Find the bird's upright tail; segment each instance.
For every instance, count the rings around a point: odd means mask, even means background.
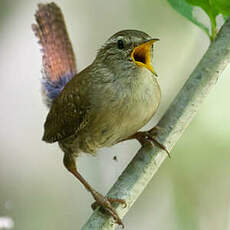
[[[38,38],[41,45],[43,54],[42,59],[43,66],[42,91],[47,106],[50,107],[53,101],[61,91],[65,85],[76,73],[76,67],[75,58],[71,43],[67,32],[63,15],[60,8],[54,3],[47,4],[39,4],[36,12],[35,17],[37,24],[33,24],[32,28]]]

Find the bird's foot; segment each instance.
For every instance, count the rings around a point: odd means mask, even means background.
[[[91,206],[94,211],[98,206],[102,207],[105,212],[111,215],[114,219],[116,223],[122,226],[122,228],[124,228],[124,224],[123,224],[121,219],[120,218],[117,213],[112,206],[112,203],[119,203],[124,205],[125,208],[127,205],[125,201],[125,200],[115,198],[105,197],[101,194],[95,191],[94,190],[92,194],[95,200],[95,201]]]
[[[162,144],[155,138],[157,135],[157,133],[162,129],[158,126],[156,126],[154,127],[148,131],[140,131],[134,134],[130,139],[134,139],[133,138],[137,139],[140,143],[142,145],[144,145],[146,142],[150,142],[152,145],[154,141],[155,145],[156,144],[161,148],[167,153],[169,158],[171,157],[169,152],[166,147]]]

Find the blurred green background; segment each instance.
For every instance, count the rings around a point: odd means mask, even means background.
[[[54,229],[59,230],[63,229],[78,230],[86,221],[92,212],[90,206],[93,201],[89,193],[64,168],[62,164],[62,153],[56,144],[50,145],[41,141],[44,120],[48,111],[42,102],[40,93],[41,61],[41,55],[37,41],[31,29],[31,25],[34,21],[34,15],[38,1],[21,0],[15,1],[0,0],[0,109],[0,217],[9,216],[14,222],[14,229],[29,230]],[[205,229],[211,230],[224,229],[230,229],[230,164],[230,108],[229,104],[230,68],[228,68],[218,81],[214,90],[206,99],[192,123],[188,128],[172,152],[172,159],[166,161],[124,219],[126,230],[150,229],[173,230],[184,229],[188,230]],[[76,53],[78,70],[82,70],[86,66],[92,62],[98,49],[108,37],[119,30],[128,29],[135,29],[142,30],[156,38],[160,38],[160,42],[156,44],[154,66],[158,74],[163,96],[160,110],[146,129],[150,127],[159,120],[206,50],[209,42],[208,37],[197,27],[175,12],[168,4],[166,0],[121,0],[113,1],[103,0],[99,1],[57,0],[64,13],[69,33]],[[90,157],[84,154],[78,159],[77,164],[80,171],[97,190],[105,194],[140,147],[136,141],[130,141],[108,148],[100,150],[97,157]],[[118,161],[112,160],[116,154]],[[207,21],[206,15],[202,15],[203,19]]]

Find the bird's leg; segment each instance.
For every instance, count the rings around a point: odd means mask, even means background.
[[[131,136],[121,141],[123,141],[133,139],[137,139],[139,141],[141,145],[144,145],[145,143],[150,141],[155,143],[156,144],[161,148],[167,153],[169,158],[171,157],[169,152],[166,147],[157,140],[156,141],[155,135],[156,137],[157,133],[161,128],[157,126],[154,127],[148,131],[141,131],[137,132]]]
[[[108,213],[114,218],[115,222],[123,227],[125,227],[124,226],[120,218],[112,206],[112,202],[113,204],[115,202],[120,203],[126,206],[126,204],[125,200],[112,198],[108,198],[99,193],[91,187],[88,183],[81,175],[78,171],[76,167],[75,161],[74,157],[70,154],[65,153],[64,156],[63,162],[67,170],[73,174],[85,187],[92,195],[95,200],[95,201],[92,205],[93,210],[99,206],[100,206]]]

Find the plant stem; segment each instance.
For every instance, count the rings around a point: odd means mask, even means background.
[[[225,23],[215,39],[210,46],[198,65],[194,70],[187,81],[174,100],[158,124],[161,127],[160,132],[157,137],[157,140],[166,146],[168,150],[171,150],[183,133],[185,129],[189,124],[196,113],[199,107],[212,88],[214,87],[221,74],[230,62],[230,17]],[[143,191],[156,172],[165,159],[167,155],[164,151],[156,146],[153,148],[147,144],[141,148],[108,193],[108,196],[115,198],[125,199],[128,207],[124,208],[120,205],[116,206],[115,209],[121,218],[126,214],[138,197]],[[88,230],[92,229],[97,230],[114,230],[117,225],[113,223],[112,218],[107,215],[102,213],[98,210],[96,210],[81,230]]]
[[[210,41],[213,42],[215,39],[217,34],[216,29],[216,19],[212,16],[210,16],[211,26],[211,35],[208,37],[210,37]]]

